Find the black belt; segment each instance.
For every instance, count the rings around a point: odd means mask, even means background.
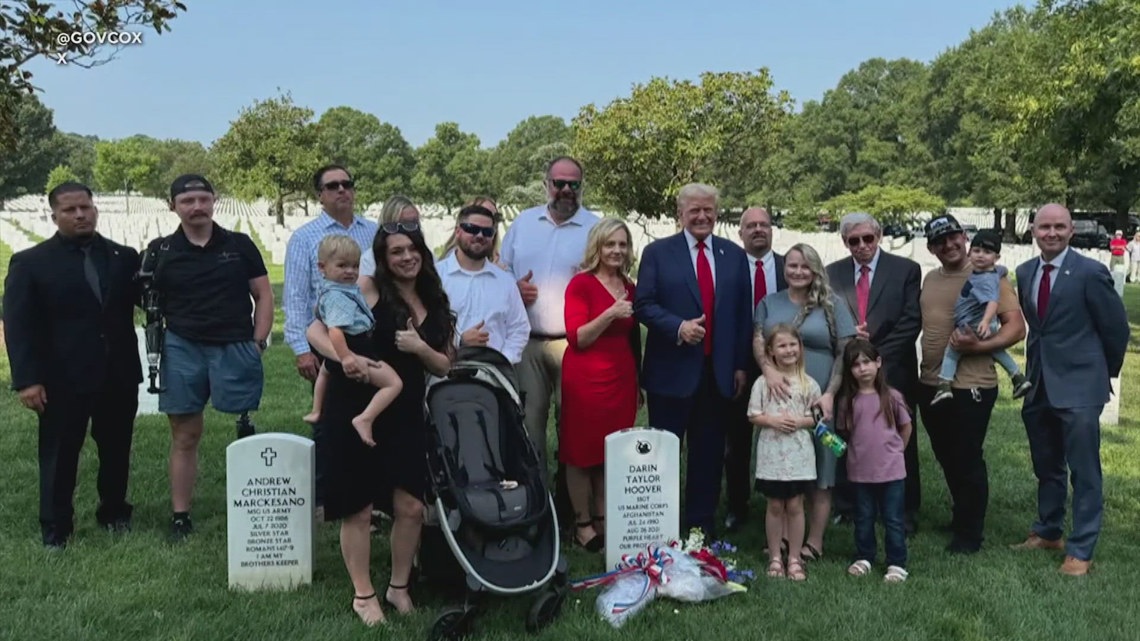
[[[545,334],[532,332],[530,335],[530,338],[540,340],[545,340],[549,341],[554,340],[560,340],[566,338],[566,334]]]

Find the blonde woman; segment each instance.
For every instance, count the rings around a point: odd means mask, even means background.
[[[623,221],[615,218],[603,218],[590,230],[581,271],[570,280],[566,290],[564,312],[568,345],[562,360],[559,460],[566,465],[568,490],[575,517],[575,543],[591,552],[600,552],[604,544],[604,441],[607,434],[633,426],[642,398],[639,385],[640,331],[633,314],[634,285],[629,276],[632,263],[631,233]]]
[[[388,224],[390,229],[408,232],[423,231],[419,229],[420,213],[418,209],[408,197],[401,195],[394,195],[387,199],[382,207],[378,222],[381,228]],[[369,247],[361,257],[359,272],[362,276],[374,276],[376,271],[376,264],[373,250]],[[397,225],[404,225],[402,229]]]
[[[801,243],[795,245],[786,252],[784,275],[788,286],[786,290],[767,295],[756,308],[753,351],[773,395],[778,398],[786,398],[789,389],[788,382],[766,353],[764,336],[778,324],[789,323],[800,331],[803,342],[805,366],[808,374],[823,392],[817,404],[830,421],[834,406],[834,397],[841,381],[842,355],[846,344],[856,333],[854,319],[847,305],[831,290],[824,266],[818,254],[811,246]],[[822,557],[823,536],[831,511],[831,489],[835,484],[837,459],[830,449],[814,440],[816,453],[816,486],[809,496],[811,504],[808,536],[802,543],[801,556],[809,561]],[[790,546],[801,545],[800,541],[791,541]]]
[[[1140,231],[1135,233],[1133,240],[1128,243],[1126,248],[1130,263],[1130,270],[1129,281],[1135,283],[1140,281]]]

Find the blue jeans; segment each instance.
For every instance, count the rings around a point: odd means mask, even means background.
[[[887,564],[905,568],[907,561],[907,551],[904,515],[905,493],[905,479],[883,483],[853,483],[855,491],[855,515],[854,530],[856,551],[855,560],[865,560],[873,564],[876,558],[877,546],[875,529],[876,515],[881,518],[885,529],[885,553]]]
[[[944,353],[939,378],[945,381],[953,381],[955,377],[961,355],[947,344]],[[990,352],[991,357],[1012,377],[1021,372],[1020,368],[1009,353],[1005,349]],[[991,321],[990,326],[991,335],[997,333],[1001,327],[1001,323],[996,318]],[[976,324],[968,324],[973,332]]]

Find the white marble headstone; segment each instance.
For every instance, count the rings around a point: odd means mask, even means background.
[[[606,564],[610,569],[627,553],[636,554],[649,545],[664,544],[679,537],[680,517],[680,440],[671,432],[648,428],[632,428],[609,434],[605,439],[606,547]]]
[[[312,440],[294,434],[266,433],[239,439],[226,448],[229,587],[252,590],[270,588],[293,588],[312,581],[315,478],[315,446]]]
[[[135,327],[140,361],[142,366],[143,380],[139,385],[138,400],[138,407],[136,415],[150,415],[159,414],[158,403],[158,394],[152,394],[147,391],[149,387],[149,369],[147,357],[147,349],[144,328]]]
[[[1119,419],[1121,382],[1119,377],[1110,380],[1111,387],[1113,392],[1108,401],[1103,408],[1099,421],[1101,425],[1119,425]]]

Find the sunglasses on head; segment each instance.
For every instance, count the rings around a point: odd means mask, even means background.
[[[850,236],[847,240],[847,244],[851,247],[856,247],[861,244],[870,246],[875,240],[875,235],[871,234],[866,234],[861,236]]]
[[[459,224],[461,230],[468,234],[475,235],[481,235],[486,238],[490,238],[494,236],[496,231],[495,227],[485,227],[468,222],[464,222]]]
[[[566,180],[556,179],[551,181],[552,184],[555,188],[560,190],[567,187],[574,191],[578,191],[581,187],[581,181],[573,180]]]
[[[331,181],[323,185],[323,189],[329,191],[337,191],[342,187],[346,190],[352,190],[354,187],[354,181],[350,179],[351,180],[335,181]]]
[[[413,222],[394,222],[381,225],[381,231],[387,235],[398,233],[415,233],[420,231],[420,224]]]

